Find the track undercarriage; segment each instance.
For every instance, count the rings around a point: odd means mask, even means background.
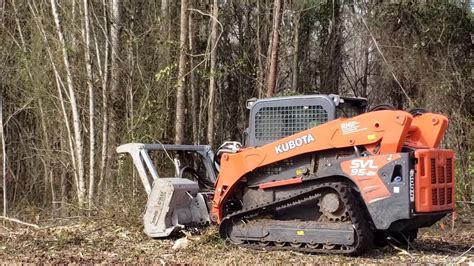
[[[220,229],[220,235],[233,243],[252,248],[263,248],[277,250],[290,250],[313,253],[330,253],[353,254],[361,253],[371,246],[373,237],[370,223],[364,215],[366,211],[358,198],[357,193],[350,185],[344,182],[336,181],[320,183],[308,186],[304,189],[295,190],[293,194],[274,202],[245,208],[239,211],[227,215],[221,224]]]

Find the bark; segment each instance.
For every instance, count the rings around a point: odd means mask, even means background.
[[[298,76],[299,72],[298,63],[299,57],[298,59],[299,49],[299,34],[300,16],[300,12],[299,12],[296,7],[295,11],[294,20],[294,30],[293,51],[292,74],[292,89],[295,91],[299,90],[298,89]]]
[[[330,29],[330,33],[329,38],[323,50],[323,63],[320,70],[322,74],[321,79],[321,87],[320,92],[327,94],[333,93],[337,94],[339,90],[339,83],[341,74],[342,64],[342,32],[343,24],[341,20],[341,4],[340,0],[334,0],[332,5],[333,12],[332,25]]]
[[[370,55],[371,43],[370,38],[371,37],[366,35],[362,37],[362,45],[361,49],[363,54],[362,66],[363,72],[362,74],[363,76],[361,81],[362,91],[358,93],[360,95],[356,95],[362,97],[367,98],[368,94],[369,79],[371,62],[369,57]]]
[[[15,21],[18,31],[20,39],[22,45],[22,49],[25,53],[26,55],[26,49],[25,40],[23,34],[23,32],[21,28],[21,23],[20,21],[18,12],[16,6],[16,2],[13,0],[11,2],[11,3],[14,10],[15,17]],[[29,70],[28,72],[30,73]]]
[[[29,223],[13,218],[6,217],[5,215],[1,216],[0,215],[0,219],[10,221],[8,222],[12,222],[17,223],[22,225],[31,227],[36,229],[40,229],[40,227],[39,226],[35,224]]]
[[[119,59],[120,37],[119,39],[121,20],[121,0],[111,0],[111,20],[112,26],[110,30],[111,42],[111,82],[110,86],[112,97],[114,103],[119,100],[119,82],[120,72]],[[116,123],[115,119],[112,119],[111,123]],[[115,126],[114,128],[112,128],[115,132]]]
[[[57,4],[56,0],[51,0],[52,9],[52,13],[54,18],[56,28],[56,32],[61,46],[63,61],[66,71],[66,78],[73,120],[74,140],[77,164],[77,168],[75,169],[78,174],[78,180],[79,184],[75,184],[79,187],[78,199],[78,203],[82,206],[84,204],[86,195],[85,182],[84,175],[83,152],[83,145],[81,133],[81,122],[72,77],[71,69],[69,60],[69,56],[63,33],[61,22],[57,8]]]
[[[89,15],[88,0],[83,0],[84,15],[85,41],[85,59],[86,63],[87,83],[88,90],[89,96],[89,145],[90,143],[89,152],[89,183],[88,200],[89,208],[91,208],[93,204],[95,181],[95,137],[94,114],[94,91],[93,87],[92,66],[91,58],[90,23]]]
[[[358,93],[361,95],[357,95],[355,96],[360,96],[366,98],[367,96],[368,86],[369,66],[369,49],[371,49],[367,46],[364,47],[363,64],[363,75],[361,83],[362,83],[362,92]]]
[[[72,7],[71,8],[71,20],[73,24],[76,22],[76,15],[77,11],[76,6],[76,0],[72,0],[71,3]],[[76,51],[77,49],[77,45],[76,38],[74,38],[74,31],[69,31],[65,34],[69,34],[71,35],[67,37],[70,37],[71,41],[71,47],[73,51]]]
[[[176,96],[176,106],[175,129],[175,144],[182,144],[184,141],[185,109],[185,96],[186,80],[185,76],[186,72],[186,67],[187,59],[186,55],[187,49],[188,27],[187,18],[188,20],[188,4],[187,0],[181,0],[180,23],[180,48],[179,57],[178,78]]]
[[[212,146],[214,142],[214,116],[215,118],[214,111],[215,100],[216,86],[216,71],[217,51],[216,47],[217,43],[217,28],[218,6],[218,0],[214,0],[213,2],[212,17],[211,39],[210,68],[209,95],[208,112],[208,127],[207,138],[208,144]]]
[[[108,181],[112,170],[116,169],[115,156],[116,158],[115,148],[119,143],[119,122],[122,117],[123,119],[123,101],[122,97],[123,93],[120,89],[120,61],[119,56],[121,43],[120,42],[121,15],[121,10],[122,4],[121,0],[111,0],[110,4],[111,14],[110,23],[111,21],[110,36],[111,47],[110,78],[110,93],[111,101],[108,134],[108,140],[109,144],[107,148],[107,161],[110,167],[106,173],[105,178]]]
[[[172,39],[171,32],[172,34],[172,29],[170,13],[175,10],[175,3],[168,0],[161,0],[161,17],[160,19],[161,23],[160,27],[161,31],[161,35],[164,42],[163,47],[161,50],[161,54],[160,61],[162,68],[170,68],[175,64],[171,60],[171,47]],[[163,89],[166,93],[165,100],[165,107],[169,111],[174,101],[173,99],[175,96],[174,92],[175,88],[174,79],[171,75],[167,75],[167,77],[163,81],[165,84]],[[172,120],[171,116],[172,114],[171,112],[166,115],[164,121],[163,138],[168,138],[169,126],[176,126],[172,123],[168,123]]]
[[[61,206],[61,213],[63,213],[64,214],[66,203],[68,188],[67,183],[68,185],[67,178],[67,174],[65,170],[63,169],[61,169],[61,202],[60,200]]]
[[[171,24],[171,20],[169,15],[170,11],[169,0],[161,0],[161,23],[160,27],[161,27],[162,36],[166,36],[166,43],[165,48],[163,51],[163,57],[162,59],[165,66],[169,66],[169,50],[168,46],[170,41]]]
[[[191,93],[191,108],[192,124],[193,140],[193,144],[198,144],[198,133],[199,135],[198,126],[198,119],[197,100],[199,96],[195,84],[195,77],[193,69],[194,67],[194,61],[192,56],[189,59],[189,63],[191,71],[189,75],[189,86]],[[194,23],[192,13],[189,13],[188,23],[189,27],[188,29],[189,35],[189,52],[193,55],[195,43],[194,36],[195,32],[195,28],[193,24]]]
[[[108,92],[107,94],[109,71],[109,52],[110,48],[109,46],[108,27],[109,21],[107,11],[107,0],[103,0],[104,14],[104,35],[106,40],[104,50],[104,64],[103,71],[101,71],[102,91],[102,115],[103,113],[102,122],[102,144],[101,151],[100,172],[98,186],[98,193],[101,193],[105,176],[107,176],[107,170],[108,144],[108,140],[109,136],[108,127],[109,120],[108,115],[109,110],[108,107]],[[101,55],[97,54],[97,58]]]
[[[127,110],[126,119],[126,128],[127,132],[130,132],[131,138],[134,139],[133,124],[135,120],[134,117],[134,95],[132,78],[134,75],[134,64],[133,47],[132,42],[133,44],[134,32],[133,34],[134,28],[134,22],[132,21],[128,26],[129,35],[129,39],[125,42],[124,49],[126,52],[126,66],[122,65],[123,68],[126,68],[127,71],[126,80],[122,86],[126,88],[126,98],[125,109]]]
[[[2,30],[4,30],[5,26],[5,14],[6,0],[0,0],[0,22],[2,26]]]
[[[119,92],[120,70],[119,61],[120,37],[121,17],[121,0],[111,0],[111,20],[112,26],[110,30],[111,42],[111,82],[110,87],[113,100],[117,101],[120,96]],[[116,121],[110,121],[114,123]]]
[[[170,18],[168,16],[168,11],[169,5],[168,1],[170,0],[161,0],[161,14],[164,19]]]
[[[47,193],[47,186],[49,185],[51,192],[51,196],[53,211],[58,208],[57,207],[57,200],[55,191],[54,186],[54,176],[50,166],[50,162],[46,162],[43,158],[42,161],[44,166],[45,182],[45,197]],[[43,107],[42,101],[41,98],[38,102],[39,114],[40,112],[41,126],[43,131],[44,145],[43,149],[47,151],[49,151],[51,148],[49,141],[49,136],[48,131],[46,125],[46,120]]]
[[[271,46],[270,63],[267,76],[266,89],[266,96],[271,97],[275,91],[276,84],[278,72],[278,58],[279,36],[279,27],[281,18],[281,14],[282,4],[281,0],[275,0],[274,4],[273,17],[272,38],[271,42]]]
[[[260,0],[257,0],[256,6],[257,10],[256,21],[256,26],[257,58],[258,65],[257,82],[257,87],[258,97],[261,98],[263,97],[263,87],[264,73],[262,57],[261,36],[261,32],[260,11]]]
[[[204,115],[206,103],[204,102],[203,97],[200,97],[199,102],[199,106],[198,123],[197,127],[199,132],[203,132],[205,131],[203,121],[205,118],[205,113]],[[204,141],[200,133],[198,136],[198,143],[201,143],[201,141]]]
[[[8,210],[7,187],[6,164],[7,158],[6,149],[5,134],[4,130],[3,111],[3,91],[0,91],[0,132],[2,147],[2,172],[3,182],[2,186],[3,192],[3,216],[7,218]]]

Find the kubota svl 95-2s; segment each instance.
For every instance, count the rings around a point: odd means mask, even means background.
[[[447,127],[448,119],[442,115],[415,110],[409,113],[381,106],[366,112],[366,99],[343,97],[335,95],[312,95],[250,100],[246,104],[250,112],[249,124],[244,136],[244,143],[226,142],[214,154],[209,146],[201,145],[124,144],[117,149],[119,153],[130,153],[148,195],[148,202],[144,220],[144,232],[152,237],[165,237],[186,227],[213,222],[218,224],[220,235],[233,243],[250,247],[265,247],[269,249],[290,249],[298,251],[355,254],[365,251],[378,239],[391,235],[394,239],[410,241],[416,237],[418,228],[430,226],[454,209],[454,154],[452,150],[440,149],[439,145]],[[149,154],[152,151],[164,151],[174,162],[176,173],[172,178],[160,178]],[[190,153],[200,159],[201,166],[183,164],[183,157]],[[173,160],[169,153],[177,154]]]

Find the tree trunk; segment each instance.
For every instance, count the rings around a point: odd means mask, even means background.
[[[260,11],[260,0],[257,0],[256,6],[257,10],[256,19],[256,26],[257,58],[258,65],[257,82],[257,88],[258,98],[262,98],[263,96],[263,90],[264,68],[262,60],[262,56],[261,37],[261,32]]]
[[[160,26],[161,28],[162,36],[166,36],[166,43],[165,48],[163,51],[163,64],[166,66],[170,65],[169,64],[169,48],[168,48],[170,40],[171,25],[170,22],[171,20],[169,15],[170,11],[169,0],[161,0],[161,16],[160,20],[161,24]]]
[[[293,53],[292,76],[292,89],[296,92],[298,89],[298,74],[299,70],[298,67],[298,63],[299,57],[298,59],[299,49],[299,34],[300,16],[300,12],[297,7],[299,6],[297,5],[296,5],[294,17],[294,28]]]
[[[47,162],[43,158],[42,161],[44,166],[45,182],[45,197],[46,199],[48,189],[47,188],[49,185],[51,192],[51,199],[53,214],[57,208],[57,200],[55,191],[54,186],[54,177],[53,172],[51,168],[51,162]],[[49,151],[51,148],[49,140],[49,136],[46,124],[46,118],[44,114],[43,106],[41,98],[40,100],[39,98],[38,105],[41,122],[41,126],[43,133],[44,144],[43,149],[48,152],[47,157],[51,156]]]
[[[195,84],[195,77],[193,69],[194,67],[193,57],[191,56],[189,59],[189,65],[191,70],[189,76],[189,86],[191,93],[191,104],[192,128],[193,136],[192,141],[194,145],[198,144],[198,119],[197,100],[199,96]],[[189,35],[189,51],[191,54],[194,52],[195,40],[194,41],[195,28],[193,24],[194,23],[192,14],[190,11],[188,21],[189,29],[188,27]]]
[[[104,56],[104,65],[101,77],[102,85],[102,111],[103,115],[102,122],[102,144],[101,153],[100,172],[98,186],[98,193],[102,192],[103,183],[106,176],[107,166],[106,168],[108,153],[108,140],[109,136],[108,131],[108,125],[109,121],[108,114],[108,96],[107,92],[109,71],[109,46],[108,27],[109,21],[107,11],[107,0],[103,0],[104,16],[104,35],[105,39]],[[98,53],[97,57],[101,56]]]
[[[267,85],[266,92],[266,97],[271,97],[275,90],[278,72],[278,58],[279,36],[279,26],[281,18],[281,14],[282,4],[281,0],[275,0],[274,5],[273,16],[273,20],[271,48],[270,63],[267,76],[267,80],[266,85]]]
[[[204,114],[206,106],[206,104],[204,100],[204,98],[201,94],[201,96],[199,99],[199,105],[198,122],[197,129],[198,127],[198,132],[204,132],[205,130],[204,126],[203,121],[205,118],[205,114]],[[200,133],[198,136],[198,143],[201,143],[201,141],[205,141],[204,140]]]
[[[213,18],[212,19],[211,37],[210,68],[210,73],[209,92],[208,115],[208,125],[207,140],[208,144],[212,146],[214,141],[214,116],[215,118],[214,111],[215,100],[216,86],[216,76],[217,38],[217,28],[218,6],[218,0],[213,0],[212,14]]]
[[[111,24],[110,33],[111,51],[110,78],[111,76],[110,85],[111,109],[109,122],[108,125],[108,140],[109,144],[107,148],[107,161],[110,167],[106,171],[105,179],[109,181],[109,177],[112,173],[112,171],[116,166],[116,160],[112,159],[116,156],[115,148],[119,143],[119,120],[123,118],[122,114],[123,104],[123,99],[120,97],[124,94],[120,89],[120,62],[119,58],[120,48],[120,30],[122,21],[121,20],[121,0],[111,0],[111,15],[110,19]]]
[[[3,113],[3,91],[4,90],[0,91],[0,132],[2,147],[2,172],[3,182],[2,186],[3,192],[2,191],[3,197],[3,216],[7,218],[8,210],[7,187],[7,185],[6,178],[7,180],[6,172],[7,174],[6,167],[6,162],[7,160],[5,136],[4,128]]]
[[[339,84],[342,66],[342,34],[343,24],[341,16],[342,7],[341,0],[334,0],[332,3],[333,17],[328,40],[323,49],[323,64],[321,64],[321,85],[320,92],[326,94],[334,93],[337,94],[339,90]]]
[[[78,180],[79,184],[75,184],[79,187],[78,200],[79,205],[81,206],[85,203],[86,192],[84,175],[83,152],[83,145],[81,131],[81,122],[79,113],[79,109],[77,104],[73,82],[72,77],[71,69],[69,61],[69,56],[63,33],[63,31],[57,8],[56,0],[51,0],[52,12],[56,26],[56,30],[61,47],[64,65],[66,70],[66,78],[72,114],[73,120],[74,138],[75,150],[76,154],[77,166]]]
[[[5,21],[4,17],[5,19],[6,0],[0,0],[0,22],[2,30],[6,29],[5,28]]]
[[[119,94],[120,71],[119,60],[120,38],[119,38],[121,23],[121,0],[111,0],[111,21],[112,25],[110,29],[111,43],[111,82],[110,86],[113,103],[115,105],[118,100],[119,102],[120,92]],[[116,118],[114,115],[113,120],[111,117],[111,124],[116,124]],[[113,130],[116,134],[116,127],[111,127],[111,131]],[[117,109],[117,106],[113,106],[114,109]],[[111,142],[112,145],[117,144],[115,143]]]
[[[169,19],[168,14],[168,7],[169,9],[168,4],[169,4],[168,1],[170,0],[161,0],[161,14],[164,19]]]
[[[360,96],[366,98],[367,98],[368,94],[368,83],[370,72],[370,63],[371,63],[369,58],[370,54],[370,44],[371,46],[370,36],[363,36],[363,42],[362,46],[363,54],[363,77],[361,82],[362,84],[362,91],[357,94],[360,94],[355,96]]]
[[[126,64],[122,64],[122,68],[126,69],[127,73],[126,77],[126,81],[122,83],[122,87],[125,88],[126,94],[126,100],[125,104],[126,114],[126,131],[131,133],[130,134],[131,139],[134,139],[134,131],[133,127],[134,121],[134,88],[132,80],[132,77],[135,76],[134,71],[133,42],[134,37],[135,39],[134,30],[134,21],[132,20],[128,26],[129,38],[125,43],[124,48],[124,53],[126,50]]]
[[[61,198],[61,215],[63,215],[65,210],[67,195],[68,187],[67,176],[67,172],[63,169],[59,170],[61,171],[61,190],[60,194]]]
[[[83,0],[84,15],[85,41],[85,59],[86,63],[87,83],[88,90],[89,96],[89,142],[90,146],[89,151],[89,183],[88,200],[89,208],[91,208],[93,204],[94,193],[95,183],[95,174],[94,170],[95,162],[95,138],[94,115],[94,99],[93,82],[92,71],[91,52],[90,29],[89,11],[88,4],[88,0]]]
[[[189,26],[187,22],[188,16],[188,4],[187,0],[181,0],[180,25],[180,47],[179,60],[178,79],[176,95],[176,100],[175,139],[175,144],[182,144],[184,141],[185,110],[185,99],[186,77],[185,78],[186,70],[186,66],[187,60],[186,56],[187,48],[188,28]]]
[[[73,30],[66,32],[68,38],[69,37],[71,40],[71,44],[70,46],[72,51],[76,51],[77,49],[77,44],[75,36],[74,38],[75,31],[71,31]],[[76,22],[76,15],[77,11],[76,6],[76,0],[72,0],[70,1],[71,7],[71,19],[73,26]],[[80,4],[79,5],[80,7]]]

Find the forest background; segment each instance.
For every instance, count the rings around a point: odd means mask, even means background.
[[[474,17],[468,0],[413,1],[319,0],[215,0],[147,1],[113,0],[82,1],[76,0],[0,0],[0,69],[2,160],[3,215],[34,221],[75,214],[78,210],[107,211],[143,210],[145,194],[129,160],[120,160],[114,149],[119,145],[130,142],[211,144],[214,148],[226,140],[241,140],[248,118],[245,101],[249,98],[320,93],[367,97],[371,106],[386,102],[400,109],[421,108],[449,116],[450,124],[442,146],[456,150],[457,200],[460,204],[473,201],[474,152],[473,37]]]

